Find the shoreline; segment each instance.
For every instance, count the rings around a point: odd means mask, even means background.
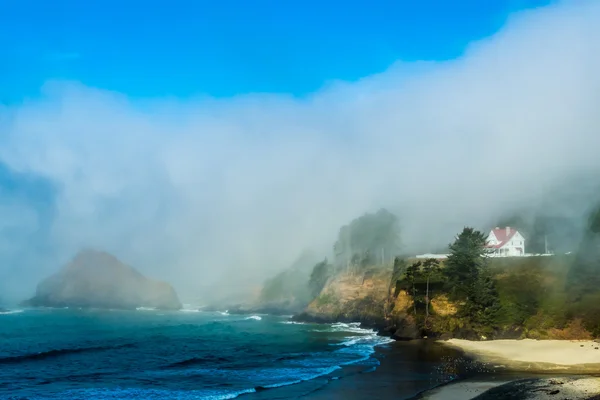
[[[304,398],[312,400],[328,400],[334,398],[354,399],[359,400],[375,398],[382,399],[409,400],[422,393],[450,382],[458,376],[465,378],[471,377],[474,372],[468,368],[474,362],[464,357],[461,351],[446,347],[432,340],[417,340],[413,341],[395,341],[375,346],[375,351],[370,357],[372,365],[356,364],[345,365],[332,373],[294,384],[241,395],[242,399],[261,399]]]
[[[537,340],[533,339],[507,340],[472,341],[460,339],[452,339],[439,342],[445,345],[459,350],[481,362],[498,365],[513,371],[531,371],[541,373],[590,374],[600,373],[600,343],[589,340]]]
[[[375,368],[346,375],[330,381],[305,397],[314,400],[327,400],[333,398],[356,399],[369,399],[373,398],[403,400],[413,399],[420,394],[450,382],[458,376],[462,378],[471,377],[473,372],[468,370],[473,361],[465,357],[461,351],[443,346],[431,340],[416,340],[414,341],[393,341],[385,345],[375,346],[375,352],[371,357],[380,363]]]
[[[475,399],[480,400],[527,399],[534,400],[557,399],[582,400],[596,400],[600,398],[600,377],[589,375],[557,375],[555,376],[543,376],[523,377],[510,379],[501,376],[496,379],[482,379],[484,378],[458,380],[426,391],[409,400],[468,400]]]
[[[506,398],[517,399],[541,399],[558,398],[579,399],[600,399],[600,344],[594,341],[556,340],[536,340],[530,339],[510,340],[471,341],[459,339],[452,339],[447,341],[438,341],[444,346],[462,351],[468,356],[482,363],[511,372],[505,373],[455,381],[424,392],[413,398],[417,400],[467,400],[476,398],[480,400],[494,400]]]
[[[343,398],[386,398],[424,400],[466,400],[474,398],[482,400],[493,400],[507,398],[519,399],[536,392],[535,399],[544,399],[558,393],[572,400],[600,396],[600,342],[589,340],[562,340],[506,339],[482,341],[472,341],[461,339],[440,340],[435,338],[406,340],[399,340],[372,321],[361,321],[361,328],[373,329],[378,336],[392,337],[394,341],[388,344],[389,350],[383,350],[382,346],[376,346],[372,357],[381,363],[370,370],[360,370],[351,366],[343,366],[341,371],[294,385],[292,393],[304,386],[302,397],[320,400],[334,397],[343,394]],[[397,372],[398,367],[390,368],[405,356],[396,352],[401,348],[437,345],[455,351],[454,362],[462,361],[464,370],[456,376],[441,382],[407,382]],[[289,320],[321,324],[332,324],[331,319],[310,317],[304,314],[295,314]],[[269,390],[254,398],[270,398],[284,392]],[[417,357],[414,363],[425,362]],[[335,322],[349,323],[349,319]],[[409,376],[411,371],[405,371]]]

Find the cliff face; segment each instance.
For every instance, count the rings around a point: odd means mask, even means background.
[[[181,304],[173,287],[167,283],[148,279],[136,270],[122,263],[115,257],[105,252],[86,250],[77,254],[75,258],[60,271],[44,280],[38,285],[35,296],[25,303],[31,306],[61,307],[103,308],[108,309],[134,309],[138,307],[148,307],[171,310],[180,309]]]
[[[465,301],[452,300],[444,276],[432,277],[429,286],[430,300],[428,310],[425,302],[427,285],[423,279],[414,281],[414,285],[402,275],[392,276],[392,268],[372,267],[360,272],[337,272],[327,283],[321,292],[296,319],[327,323],[332,322],[361,322],[397,339],[406,340],[425,336],[440,339],[459,338],[472,340],[491,339],[517,339],[522,338],[545,339],[587,339],[599,337],[600,327],[598,307],[600,297],[597,291],[583,293],[590,298],[581,297],[580,305],[568,301],[569,292],[573,287],[565,284],[573,259],[568,256],[491,260],[489,268],[498,296],[492,312],[487,320],[477,320],[470,314],[464,312]]]
[[[396,297],[390,283],[392,276],[392,271],[388,268],[372,268],[363,272],[339,273],[328,282],[319,295],[309,304],[304,313],[298,315],[296,319],[320,322],[359,322],[401,339],[410,339],[417,338],[419,333],[413,319],[408,315],[407,310],[412,303],[405,293]]]

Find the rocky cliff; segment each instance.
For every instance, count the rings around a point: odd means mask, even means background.
[[[167,283],[153,280],[146,277],[133,268],[124,264],[115,257],[105,252],[90,250],[86,250],[77,254],[72,261],[58,272],[42,281],[38,286],[34,297],[24,304],[31,306],[61,307],[101,308],[110,309],[134,309],[138,307],[145,307],[170,310],[181,309],[181,304],[173,287]]]
[[[408,312],[412,302],[404,291],[396,296],[395,289],[391,284],[392,274],[392,268],[374,267],[361,272],[338,273],[327,283],[319,295],[312,301],[304,312],[296,316],[295,319],[319,322],[360,322],[365,326],[374,328],[385,334],[389,334],[398,339],[412,339],[420,337],[415,322]]]

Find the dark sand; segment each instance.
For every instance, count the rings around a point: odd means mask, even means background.
[[[546,400],[554,399],[563,400],[600,400],[600,378],[586,375],[547,376],[512,380],[505,382],[500,381],[465,379],[423,393],[418,399],[427,400]]]
[[[430,341],[413,341],[411,342],[394,342],[377,348],[372,357],[372,366],[358,365],[350,365],[327,376],[285,387],[268,389],[242,396],[243,399],[293,399],[298,398],[315,400],[338,399],[393,399],[397,400],[410,399],[427,390],[459,378],[469,377],[485,371],[486,367],[467,358],[458,350]]]
[[[431,341],[414,341],[410,342],[396,342],[377,347],[370,361],[371,366],[362,364],[346,366],[332,374],[296,384],[278,388],[270,388],[242,396],[243,399],[298,399],[323,400],[336,399],[361,400],[365,399],[424,400],[461,400],[476,399],[480,400],[521,399],[531,398],[540,399],[598,399],[589,376],[562,375],[527,372],[510,372],[505,368],[494,364],[484,363],[468,358],[460,350]],[[563,397],[553,395],[558,390]]]

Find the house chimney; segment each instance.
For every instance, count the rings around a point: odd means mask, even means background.
[[[506,236],[509,236],[510,234],[510,227],[507,226],[506,229]]]

